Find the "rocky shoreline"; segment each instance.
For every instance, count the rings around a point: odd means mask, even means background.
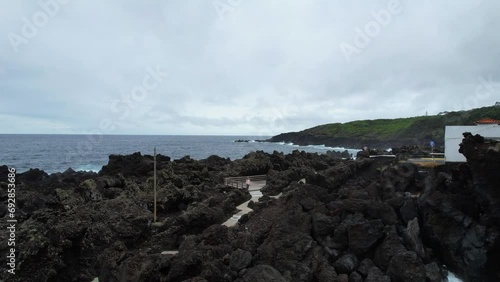
[[[376,148],[380,150],[384,150],[389,148],[405,146],[409,144],[421,144],[422,140],[411,138],[386,139],[384,140],[365,138],[331,137],[333,136],[316,134],[304,132],[291,132],[287,133],[283,133],[261,141],[278,143],[282,142],[291,143],[302,146],[315,145],[324,145],[330,147],[339,147],[357,149],[355,148],[361,149],[366,146],[372,148]],[[444,145],[438,142],[438,146]]]
[[[333,150],[328,150],[324,153],[332,155],[335,157],[337,157],[346,159],[354,157],[349,153],[349,151],[345,149],[343,151]],[[234,140],[235,143],[254,143],[252,142],[261,143],[284,143],[281,141],[276,141],[272,139],[262,140],[255,140],[241,139],[237,139],[239,140]],[[318,146],[322,144],[308,144],[304,143],[306,144],[293,144],[296,145],[304,146],[313,145]]]
[[[108,281],[341,281],[442,281],[446,275],[445,265],[465,281],[500,281],[500,175],[500,143],[485,140],[479,136],[464,135],[461,151],[468,159],[468,163],[425,169],[384,159],[360,158],[356,160],[343,159],[336,154],[315,154],[296,151],[290,154],[254,152],[234,161],[214,156],[199,161],[186,157],[176,160],[158,155],[158,222],[152,222],[153,198],[153,157],[137,153],[127,156],[111,155],[107,165],[98,173],[68,171],[49,175],[37,169],[18,174],[16,178],[17,219],[16,274],[7,273],[7,256],[0,256],[0,279],[8,281],[91,281],[97,276],[101,282]],[[220,225],[237,211],[235,207],[251,198],[249,192],[223,186],[223,177],[267,174],[267,185],[261,190],[265,195],[250,206],[254,210],[240,219],[238,226],[230,228]],[[8,167],[0,165],[0,216],[6,217]],[[8,244],[1,244],[0,250],[3,255],[8,252]],[[8,234],[2,231],[0,241],[7,242]],[[307,184],[296,183],[303,178]],[[270,197],[282,193],[279,199]]]

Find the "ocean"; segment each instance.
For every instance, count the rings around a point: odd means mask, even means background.
[[[344,148],[332,148],[321,145],[301,146],[292,144],[260,142],[233,142],[237,140],[261,140],[269,138],[268,136],[195,136],[121,135],[22,135],[0,134],[0,164],[15,168],[19,172],[23,172],[33,168],[38,168],[48,173],[62,172],[70,168],[79,171],[93,171],[98,172],[108,161],[108,156],[112,154],[131,154],[135,152],[140,152],[144,155],[152,155],[154,147],[158,148],[156,153],[168,156],[174,159],[178,159],[188,155],[195,159],[203,159],[212,155],[216,155],[233,160],[240,158],[252,151],[260,150],[271,153],[275,151],[289,153],[296,149],[311,152],[324,153],[329,150],[344,151]],[[359,150],[349,149],[348,151],[355,156]]]

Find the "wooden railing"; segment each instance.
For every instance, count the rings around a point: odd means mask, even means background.
[[[230,177],[224,178],[224,185],[236,188],[246,188],[246,181],[247,177],[250,178],[251,183],[252,182],[259,181],[264,181],[267,179],[267,175],[254,175],[250,176],[246,176]]]

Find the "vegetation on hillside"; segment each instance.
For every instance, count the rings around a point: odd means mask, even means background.
[[[440,143],[444,141],[444,136],[445,126],[450,125],[474,125],[476,121],[485,118],[500,119],[500,107],[491,106],[487,107],[479,108],[467,111],[451,112],[441,115],[412,117],[412,118],[385,119],[369,120],[361,120],[344,123],[334,123],[317,126],[300,132],[300,133],[325,136],[329,136],[337,138],[353,138],[377,140],[406,139],[417,139],[419,140],[432,139]]]

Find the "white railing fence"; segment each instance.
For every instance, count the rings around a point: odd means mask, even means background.
[[[246,181],[247,177],[250,178],[250,182],[264,181],[267,179],[267,175],[254,175],[250,176],[246,176],[230,177],[224,178],[224,185],[236,188],[246,188]]]

